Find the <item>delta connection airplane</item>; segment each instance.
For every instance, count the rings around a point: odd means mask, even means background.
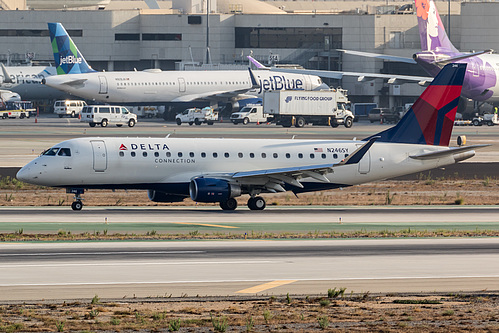
[[[156,202],[178,202],[190,196],[196,202],[218,202],[223,210],[234,210],[237,206],[236,197],[249,193],[248,207],[252,210],[263,210],[266,204],[260,194],[282,192],[289,190],[295,193],[339,188],[422,171],[458,162],[474,156],[474,150],[484,145],[448,147],[466,68],[466,64],[448,64],[438,75],[397,125],[361,141],[333,140],[305,140],[162,138],[80,138],[68,140],[57,144],[22,168],[17,175],[18,180],[39,185],[66,188],[67,192],[76,194],[72,206],[73,210],[82,210],[82,195],[85,189],[144,189],[148,191],[149,199]]]
[[[48,23],[54,58],[58,74],[67,74],[48,77],[42,81],[46,85],[83,98],[107,103],[128,104],[146,104],[172,102],[211,101],[230,100],[235,101],[262,96],[264,91],[281,90],[312,90],[329,89],[318,76],[303,74],[291,74],[275,73],[271,71],[262,71],[255,74],[258,86],[253,85],[248,71],[168,71],[164,72],[159,69],[136,71],[97,72],[90,67],[64,28],[61,23]]]

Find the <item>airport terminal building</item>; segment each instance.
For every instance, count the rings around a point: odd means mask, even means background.
[[[61,22],[94,69],[110,71],[155,68],[169,70],[198,68],[200,64],[211,63],[213,68],[245,68],[248,64],[246,56],[251,54],[258,60],[266,63],[270,60],[277,64],[296,64],[311,69],[338,70],[360,72],[389,73],[428,76],[419,66],[344,54],[337,49],[353,50],[409,57],[420,50],[420,45],[417,18],[408,4],[413,2],[389,1],[246,1],[238,3],[229,1],[212,0],[208,3],[210,15],[206,15],[206,0],[190,0],[157,1],[157,9],[151,9],[142,1],[77,0],[51,3],[54,8],[45,8],[34,0],[25,2],[15,0],[4,2],[0,17],[0,61],[9,64],[22,63],[33,59],[33,63],[54,63],[47,26],[47,22]],[[499,2],[466,2],[452,1],[450,5],[451,21],[450,40],[462,51],[491,49],[499,49],[499,38],[492,23],[493,16],[499,13]],[[360,82],[355,78],[345,78],[328,83],[347,89],[352,102],[376,102],[381,106],[391,107],[413,102],[424,88],[416,84],[389,84],[380,79]],[[448,1],[437,1],[437,7],[446,28],[448,24]]]

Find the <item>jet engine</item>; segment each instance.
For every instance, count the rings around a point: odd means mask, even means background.
[[[154,190],[149,190],[147,191],[149,200],[156,202],[170,203],[175,202],[181,202],[187,197],[167,193]]]
[[[225,201],[230,198],[236,197],[241,195],[241,189],[238,185],[229,183],[228,181],[222,179],[210,178],[197,178],[192,180],[189,186],[189,190],[191,199],[198,202],[221,202]]]

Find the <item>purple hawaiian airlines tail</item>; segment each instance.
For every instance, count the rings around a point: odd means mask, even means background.
[[[422,51],[438,51],[459,52],[450,41],[445,31],[443,24],[439,15],[435,4],[433,0],[415,0],[420,36],[421,45]]]
[[[368,140],[374,137],[378,137],[377,142],[385,142],[434,145],[443,146],[448,146],[450,139],[466,70],[466,64],[447,64],[439,73],[432,82],[425,90],[397,125],[364,140]]]

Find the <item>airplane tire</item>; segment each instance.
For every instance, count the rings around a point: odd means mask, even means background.
[[[249,119],[248,118],[244,118],[243,121],[243,125],[247,125],[249,123]]]
[[[83,204],[82,202],[78,200],[78,201],[73,202],[71,206],[74,211],[79,211],[83,208]]]
[[[237,207],[237,202],[234,198],[230,198],[225,201],[220,202],[220,207],[224,210],[229,210],[231,211],[236,209]]]
[[[91,127],[95,127],[96,125],[96,123],[90,122],[89,125]]]
[[[134,127],[136,123],[134,119],[130,119],[128,123],[129,128],[130,127]]]
[[[248,206],[250,210],[264,210],[266,206],[266,202],[265,202],[264,198],[257,196],[258,197],[250,198],[248,201]]]
[[[181,119],[177,118],[176,120],[176,124],[180,126],[182,123]]]
[[[351,117],[347,117],[345,121],[344,126],[347,128],[351,128],[353,124],[353,119]]]
[[[108,120],[107,119],[103,119],[101,123],[101,127],[107,127],[108,123]]]

